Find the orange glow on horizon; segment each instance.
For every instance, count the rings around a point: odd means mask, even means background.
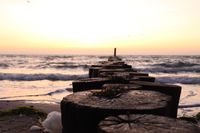
[[[118,47],[120,54],[200,54],[200,19],[199,10],[200,1],[196,0],[187,1],[189,0],[166,0],[162,1],[154,0],[150,1],[146,0],[137,1],[133,0],[112,0],[108,1],[104,0],[99,0],[95,1],[91,0],[87,0],[83,1],[79,0],[68,1],[62,0],[31,0],[28,2],[25,0],[0,0],[0,18],[2,21],[0,24],[0,53],[50,54],[109,54],[114,47]]]

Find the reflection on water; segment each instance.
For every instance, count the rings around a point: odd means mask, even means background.
[[[180,107],[178,113],[179,115],[180,116],[189,116],[194,115],[199,112],[200,112],[200,86],[198,85],[191,85],[177,84],[181,86],[182,86],[182,90],[179,104],[181,108]],[[187,108],[188,106],[192,106],[191,108]],[[185,108],[182,108],[183,107]]]
[[[39,101],[43,102],[44,101],[59,102],[63,97],[68,95],[72,93],[71,90],[72,86],[71,85],[72,81],[55,81],[57,82],[45,80],[41,81],[26,81],[20,82],[16,81],[12,81],[2,80],[4,81],[0,81],[1,85],[0,87],[0,91],[1,95],[0,96],[0,100],[24,100]]]

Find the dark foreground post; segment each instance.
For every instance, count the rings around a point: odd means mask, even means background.
[[[185,122],[187,121],[180,120],[164,117],[152,115],[144,115],[140,114],[142,115],[122,115],[115,117],[109,117],[104,120],[100,122],[99,127],[99,133],[200,133],[200,128],[197,126],[191,123]]]
[[[168,111],[169,106],[168,103],[170,103],[171,97],[159,92],[142,90],[133,90],[127,91],[123,90],[121,93],[121,90],[108,90],[106,91],[89,91],[77,92],[66,97],[64,97],[61,103],[62,123],[63,129],[63,133],[96,133],[97,131],[98,123],[106,117],[111,116],[115,116],[117,115],[130,113],[131,114],[153,114],[165,116],[169,116]]]

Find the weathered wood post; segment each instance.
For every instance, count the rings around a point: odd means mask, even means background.
[[[116,57],[116,48],[114,48],[114,57]]]
[[[72,82],[73,90],[73,92],[77,92],[82,91],[96,89],[101,89],[104,84],[108,83],[117,84],[121,83],[122,84],[128,84],[129,82],[129,80],[127,80],[122,77],[109,77],[111,78],[105,77],[106,78],[100,77],[96,77],[98,78],[88,78],[77,80]]]
[[[117,57],[116,50],[116,48],[114,48],[114,55],[108,58],[108,61],[121,61],[121,58]]]
[[[117,90],[113,90],[97,91],[87,91],[77,92],[66,97],[64,97],[61,103],[62,122],[63,128],[63,133],[96,133],[97,131],[98,123],[105,118],[109,116],[114,116],[122,114],[126,114],[127,112],[131,114],[153,114],[157,115],[168,116],[168,112],[169,104],[171,100],[171,97],[161,93],[155,91],[139,90]]]
[[[108,117],[104,120],[100,122],[99,127],[99,133],[198,133],[200,132],[200,128],[196,125],[193,124],[186,121],[169,118],[160,116],[152,115],[147,115],[143,114],[139,115],[129,114],[124,114],[126,115],[122,115],[114,117]]]
[[[172,100],[173,102],[171,104],[172,107],[170,108],[172,109],[171,112],[171,117],[177,118],[175,117],[177,117],[177,113],[178,107],[181,91],[181,86],[175,85],[170,85],[162,83],[154,82],[137,81],[130,81],[130,84],[138,85],[142,87],[142,89],[147,90],[149,90],[158,91],[166,94],[172,96]]]

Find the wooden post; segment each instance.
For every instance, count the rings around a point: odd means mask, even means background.
[[[116,48],[114,48],[114,57],[116,57]]]
[[[177,116],[178,107],[181,91],[181,86],[175,85],[168,85],[163,83],[153,82],[137,81],[130,81],[130,85],[131,84],[142,86],[142,89],[147,90],[149,90],[161,92],[168,95],[172,96],[172,99],[173,103],[171,103],[171,110],[172,108],[170,117],[176,118]]]
[[[112,89],[107,89],[107,91],[87,91],[77,92],[67,96],[62,99],[61,103],[62,123],[63,129],[63,133],[97,133],[98,123],[104,119],[109,116],[114,116],[128,113],[133,114],[152,114],[164,116],[169,116],[168,111],[171,101],[171,96],[169,96],[159,92],[146,90],[129,90],[123,87],[117,90],[119,91],[113,91],[117,89],[115,87]],[[155,125],[158,126],[160,125]]]
[[[154,115],[140,114],[141,115],[135,114],[123,114],[125,115],[114,116],[108,117],[104,120],[100,122],[99,127],[99,132],[97,133],[150,133],[148,132],[155,133],[160,133],[158,132],[167,133],[198,133],[200,132],[200,128],[196,125],[192,123],[190,123],[186,121],[169,118],[161,116]]]

